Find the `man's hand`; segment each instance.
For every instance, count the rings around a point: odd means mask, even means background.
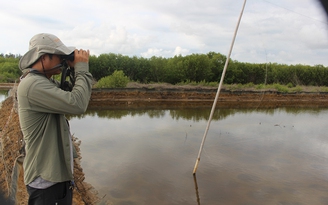
[[[81,49],[80,50],[76,49],[74,51],[74,60],[73,62],[69,61],[68,60],[68,64],[70,67],[74,67],[76,63],[80,62],[84,62],[88,63],[89,59],[89,50],[85,50]]]

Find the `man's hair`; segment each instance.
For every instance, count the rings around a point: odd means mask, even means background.
[[[45,54],[41,56],[40,56],[40,58],[30,66],[33,67],[42,57],[42,56],[47,55],[49,55],[49,57],[51,60],[54,54]]]

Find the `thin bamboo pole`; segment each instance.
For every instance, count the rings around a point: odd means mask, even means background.
[[[210,116],[208,121],[207,126],[205,130],[199,151],[194,168],[193,173],[195,176],[199,163],[201,154],[204,144],[212,119],[215,109],[218,99],[219,95],[223,82],[230,58],[233,47],[237,33],[239,26],[243,13],[246,4],[246,0],[244,0],[243,6],[238,21],[237,26],[236,26],[232,42],[230,48],[229,53],[227,57],[221,78],[217,92],[215,98],[211,111]]]

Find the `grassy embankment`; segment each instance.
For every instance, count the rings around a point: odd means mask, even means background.
[[[239,90],[240,91],[244,90],[251,91],[266,91],[264,90],[276,91],[284,93],[289,93],[310,92],[328,92],[328,87],[324,86],[302,86],[300,85],[294,86],[291,84],[286,85],[276,84],[271,84],[263,85],[265,84],[254,85],[253,83],[250,83],[246,84],[223,84],[221,89],[233,91]],[[187,87],[191,88],[194,87],[207,89],[205,88],[218,88],[219,83],[215,82],[208,83],[206,82],[191,82],[181,83],[174,85],[169,84],[165,83],[156,83],[142,84],[134,82],[129,82],[127,86],[129,88],[143,87],[144,88],[154,88],[158,87],[165,88],[172,88],[176,87],[177,88],[182,87],[180,88]]]

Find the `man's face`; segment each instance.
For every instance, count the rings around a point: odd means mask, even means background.
[[[58,67],[57,69],[52,69],[54,68],[62,63],[62,60],[60,56],[58,55],[52,55],[52,57],[50,57],[49,54],[46,61],[48,63],[45,65],[45,69],[51,73],[52,75],[56,75],[61,73],[62,69]]]

